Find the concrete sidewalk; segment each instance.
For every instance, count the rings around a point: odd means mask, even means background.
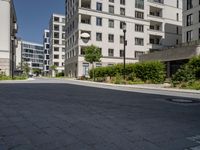
[[[146,84],[128,85],[112,84],[106,83],[96,82],[80,80],[72,79],[57,79],[60,80],[64,80],[71,84],[75,84],[85,86],[95,87],[98,88],[104,88],[118,90],[133,92],[145,93],[152,94],[166,95],[171,96],[184,97],[191,98],[200,99],[200,90],[195,90],[181,89],[169,88],[165,88],[164,85],[158,84],[159,85],[153,84]]]

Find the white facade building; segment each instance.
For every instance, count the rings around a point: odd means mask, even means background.
[[[123,36],[123,32],[122,28],[124,23],[126,24],[126,38],[127,42],[126,51],[126,63],[133,63],[138,61],[138,56],[151,50],[153,51],[162,49],[163,48],[173,46],[181,42],[182,10],[182,0],[176,0],[165,1],[161,0],[110,0],[106,1],[98,0],[66,0],[66,50],[65,73],[67,76],[74,77],[87,76],[91,65],[84,60],[83,48],[92,44],[98,46],[101,50],[103,57],[100,63],[96,63],[96,67],[111,65],[118,63],[122,63],[124,54],[123,51],[124,47]],[[89,36],[89,39],[85,39],[85,35]]]
[[[21,46],[22,62],[24,63],[28,63],[30,66],[31,70],[35,68],[36,69],[41,69],[39,70],[43,71],[44,61],[44,52],[43,45],[41,44],[30,42],[25,41],[21,41]]]
[[[12,0],[0,0],[0,21],[1,19],[0,28],[0,72],[3,72],[7,74],[5,75],[9,75],[13,76],[14,71],[15,67],[15,61],[14,63],[15,57],[15,51],[17,44],[16,36],[17,30],[17,20],[14,5]]]
[[[45,29],[44,32],[43,36],[43,40],[44,54],[44,75],[48,75],[49,73],[49,30]]]
[[[196,41],[200,40],[200,1],[196,0],[184,0],[183,3],[183,35],[183,43],[194,41]]]
[[[53,14],[50,20],[49,26],[50,50],[49,48],[50,56],[49,54],[50,59],[49,62],[49,66],[50,66],[54,65],[58,67],[57,68],[58,72],[64,72],[64,68],[65,52],[65,16],[57,14]],[[52,76],[55,76],[55,74],[53,71],[51,72]]]

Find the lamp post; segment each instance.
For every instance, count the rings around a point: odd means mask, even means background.
[[[126,29],[127,31],[126,27],[126,23],[124,23],[123,26],[124,40],[124,52],[123,65],[123,77],[125,81],[126,77],[126,69],[125,71],[126,67],[126,47],[127,43],[126,38]]]

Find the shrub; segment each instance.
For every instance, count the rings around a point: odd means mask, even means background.
[[[165,67],[163,63],[155,61],[156,62],[151,62],[137,63],[135,66],[134,71],[136,75],[136,77],[140,79],[145,82],[156,83],[156,84],[159,83],[163,83],[165,79]]]
[[[193,57],[188,63],[187,65],[189,69],[190,68],[193,73],[194,73],[195,77],[197,80],[200,79],[200,56],[196,56],[198,57]]]
[[[61,73],[57,73],[56,76],[57,77],[64,77],[64,72],[59,72]]]
[[[145,63],[127,64],[126,65],[126,71],[125,69],[127,80],[134,81],[139,79],[140,80],[144,82],[157,83],[162,83],[165,79],[165,77],[164,64],[159,62],[145,62]],[[115,65],[106,67],[95,68],[94,70],[95,74],[94,72],[96,78],[103,78],[105,79],[107,77],[113,78],[111,77],[116,77],[116,82],[119,82],[119,76],[121,77],[123,74],[123,64],[119,64]],[[90,70],[90,78],[93,78],[93,70],[94,69]]]
[[[185,65],[181,67],[172,77],[172,82],[174,86],[183,82],[190,82],[195,80],[195,76],[194,71],[187,65]]]

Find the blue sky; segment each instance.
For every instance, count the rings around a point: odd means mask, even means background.
[[[64,14],[65,9],[64,6],[64,0],[14,0],[15,7],[17,15],[18,23],[19,26],[18,37],[20,37],[24,40],[32,42],[42,43],[43,42],[42,38],[43,34],[43,30],[48,27],[49,20],[52,13]]]

